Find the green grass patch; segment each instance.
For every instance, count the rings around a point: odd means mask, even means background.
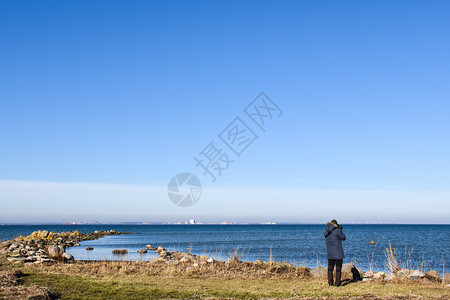
[[[25,285],[33,284],[47,287],[53,291],[58,291],[64,299],[150,299],[173,298],[186,298],[192,294],[188,291],[183,291],[160,288],[154,284],[149,284],[134,282],[127,282],[124,280],[117,280],[109,278],[93,278],[71,275],[31,273],[25,280]]]
[[[340,287],[329,287],[325,280],[288,278],[234,279],[195,278],[160,276],[125,275],[121,276],[89,276],[49,273],[31,272],[25,279],[26,286],[31,284],[48,287],[50,290],[59,292],[64,299],[159,299],[164,298],[187,299],[197,299],[210,297],[225,298],[250,299],[303,296],[314,297],[342,297],[372,295],[380,297],[409,296],[433,297],[438,298],[448,294],[448,289],[431,284],[427,285],[407,282],[401,283],[353,283]]]

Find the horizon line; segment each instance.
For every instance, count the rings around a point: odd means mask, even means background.
[[[55,222],[16,222],[0,223],[0,226],[32,225],[34,226],[43,225],[75,226],[109,225],[135,226],[138,225],[144,226],[161,225],[188,225],[192,226],[201,225],[322,225],[327,224],[322,222],[315,223],[309,222],[304,223],[298,222],[235,222],[229,221],[215,222],[197,223],[193,224],[189,223],[181,223],[180,221],[172,222],[135,222],[132,221],[128,222],[95,222],[77,223]],[[344,222],[338,224],[347,225],[450,225],[450,223],[392,223],[388,222],[356,223],[348,223]]]

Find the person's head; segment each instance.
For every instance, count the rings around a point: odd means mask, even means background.
[[[329,222],[335,226],[335,227],[339,227],[339,226],[338,222],[334,219]]]

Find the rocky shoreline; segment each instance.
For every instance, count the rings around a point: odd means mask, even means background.
[[[419,270],[415,270],[401,269],[392,273],[369,271],[365,272],[358,268],[353,263],[345,263],[342,267],[342,276],[341,280],[344,282],[371,281],[387,281],[410,280],[425,283],[436,282],[441,283],[443,280],[446,285],[450,285],[450,273],[445,273],[442,278],[437,270],[431,270],[425,273]],[[152,261],[159,261],[171,264],[178,264],[190,261],[191,265],[185,269],[190,270],[199,266],[216,262],[213,258],[193,254],[174,251],[170,252],[162,247],[155,248],[148,244],[145,248],[155,250],[161,257]],[[290,272],[294,270],[297,275],[301,274],[304,276],[327,278],[327,268],[320,267],[314,268],[301,267],[293,265],[287,262],[276,262],[278,261],[265,262],[258,260],[251,262],[241,262],[235,257],[230,261],[233,262],[263,266],[274,267],[277,273]]]
[[[74,260],[73,256],[66,252],[67,247],[79,246],[79,242],[89,240],[93,240],[110,235],[128,234],[123,232],[118,232],[114,230],[106,231],[95,231],[92,233],[81,233],[78,231],[73,231],[57,233],[45,230],[34,232],[28,236],[20,236],[14,239],[6,241],[0,243],[0,255],[4,255],[9,262],[22,262],[27,265],[46,263],[51,263],[55,261],[72,261]]]
[[[16,262],[28,266],[45,263],[62,262],[74,262],[73,256],[66,252],[67,248],[80,245],[81,241],[98,239],[105,236],[112,235],[126,234],[128,233],[113,231],[95,231],[91,233],[82,233],[75,231],[57,233],[45,231],[34,231],[30,236],[21,236],[12,240],[0,242],[0,255],[5,256],[9,262]],[[218,269],[234,267],[238,273],[240,269],[263,270],[279,275],[327,278],[327,269],[322,267],[310,268],[293,265],[287,262],[270,261],[266,262],[259,260],[248,262],[241,261],[235,256],[226,261],[219,261],[207,256],[175,251],[169,251],[161,246],[157,247],[148,244],[144,249],[137,250],[140,254],[150,251],[154,251],[160,256],[147,263],[151,264],[179,266],[187,272],[198,270],[203,266],[213,267]],[[442,283],[446,285],[450,284],[450,273],[446,273],[442,276],[435,270],[431,270],[425,273],[419,270],[411,270],[401,269],[393,273],[377,272],[370,271],[364,272],[351,263],[345,263],[342,269],[342,282],[371,281],[389,281],[408,280],[427,283],[432,282]],[[125,249],[115,249],[112,253],[125,254],[129,251]]]

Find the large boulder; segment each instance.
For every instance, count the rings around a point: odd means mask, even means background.
[[[426,278],[431,281],[435,281],[440,282],[441,280],[439,272],[438,272],[435,270],[431,270],[429,271],[425,274],[425,276]]]
[[[346,263],[342,265],[342,273],[351,273],[351,269],[355,266],[351,263]]]
[[[51,258],[60,258],[61,256],[64,252],[60,247],[51,245],[53,246],[51,246],[48,247],[48,256]]]
[[[342,265],[342,270],[341,281],[347,280],[345,281],[350,281],[354,282],[359,281],[363,278],[362,277],[359,270],[351,263],[346,263]]]

